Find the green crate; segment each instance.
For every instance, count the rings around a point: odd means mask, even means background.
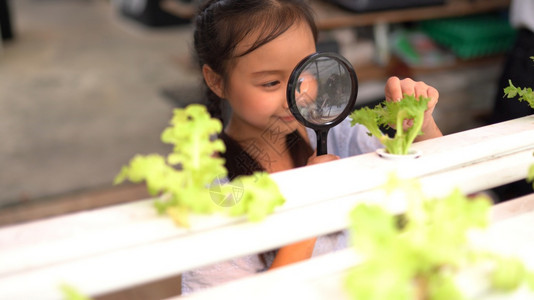
[[[507,19],[495,14],[485,14],[472,16],[430,20],[420,22],[421,29],[429,36],[438,43],[449,48],[459,57],[465,59],[481,57],[504,52],[511,48],[516,36],[516,30],[511,27]]]

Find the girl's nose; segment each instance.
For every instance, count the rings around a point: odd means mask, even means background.
[[[287,90],[288,84],[286,79],[286,82],[284,88],[281,92],[281,96],[282,106],[285,110],[288,110],[289,108],[287,96]]]
[[[284,96],[282,98],[282,107],[286,110],[290,109],[289,108],[286,94],[284,92]]]

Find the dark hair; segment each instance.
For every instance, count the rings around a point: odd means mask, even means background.
[[[314,39],[317,40],[317,30],[312,10],[304,0],[208,0],[200,8],[195,20],[194,39],[195,55],[200,68],[205,64],[222,77],[223,81],[227,80],[232,67],[232,60],[247,54],[278,37],[298,21],[304,21],[310,26]],[[222,113],[220,103],[221,99],[206,86],[206,94],[208,102],[208,109],[213,116],[222,119]],[[237,45],[251,34],[259,34],[250,48],[241,53],[235,53]]]

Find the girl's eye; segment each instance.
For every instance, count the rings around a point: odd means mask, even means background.
[[[261,85],[264,87],[269,88],[274,87],[280,83],[280,81],[273,81],[269,82]]]

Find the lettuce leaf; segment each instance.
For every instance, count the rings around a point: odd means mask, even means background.
[[[512,82],[513,81],[509,80],[509,86],[504,89],[504,95],[509,99],[519,97],[518,99],[520,102],[525,101],[528,103],[531,108],[534,108],[534,93],[532,89],[533,88],[525,88],[515,87]]]
[[[533,184],[533,189],[534,187],[534,164],[529,167],[527,178],[527,181]]]

